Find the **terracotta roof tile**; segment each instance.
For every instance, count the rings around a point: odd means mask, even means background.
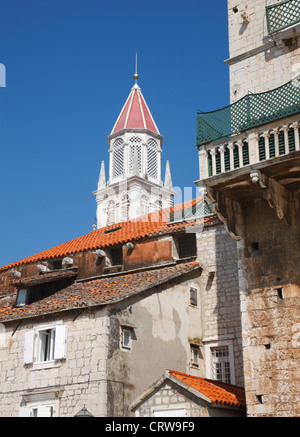
[[[98,305],[103,305],[120,301],[132,295],[137,294],[178,277],[201,268],[197,262],[169,265],[158,268],[158,267],[148,270],[143,270],[131,273],[122,274],[118,274],[114,276],[105,276],[84,282],[77,282],[45,298],[30,304],[25,307],[14,307],[16,298],[16,294],[7,296],[0,298],[0,322],[17,319],[32,317],[55,312],[87,307]]]
[[[65,243],[53,247],[39,253],[1,267],[0,272],[19,265],[31,263],[48,259],[58,258],[84,251],[107,247],[113,245],[123,244],[129,241],[141,239],[147,236],[153,236],[166,233],[179,231],[194,227],[200,223],[215,223],[219,221],[216,215],[211,215],[199,220],[177,221],[169,224],[171,215],[175,220],[179,214],[183,209],[188,210],[201,202],[203,198],[197,198],[175,206],[153,213],[147,215],[131,221],[123,222],[95,230],[87,234],[71,240]],[[107,232],[116,228],[114,232]]]
[[[213,380],[200,377],[194,376],[176,371],[172,370],[169,370],[170,375],[174,377],[178,380],[184,382],[188,386],[198,391],[215,403],[241,408],[245,408],[246,403],[245,398],[245,392],[243,388],[235,385],[225,383],[217,380]]]

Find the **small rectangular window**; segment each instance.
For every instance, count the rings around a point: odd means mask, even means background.
[[[54,363],[56,360],[60,360],[66,358],[67,334],[67,325],[60,325],[46,329],[41,329],[28,331],[25,333],[24,350],[24,364],[28,365],[31,364],[36,364],[47,363],[47,367],[50,362]]]
[[[127,327],[122,327],[121,336],[121,342],[122,348],[130,350],[132,346],[132,329]]]
[[[197,306],[197,289],[191,287],[190,290],[190,304],[193,306]]]
[[[55,329],[49,329],[47,330],[39,331],[38,342],[39,358],[39,362],[53,361],[54,360],[54,356],[55,334]]]
[[[54,407],[51,405],[47,406],[40,406],[31,408],[30,418],[31,417],[53,417],[54,413]]]
[[[192,365],[194,365],[198,366],[199,364],[199,346],[197,345],[191,345],[191,361]]]
[[[178,246],[179,258],[183,258],[192,257],[197,255],[196,241],[196,237],[195,234],[187,234],[178,238]]]
[[[25,306],[27,302],[28,292],[28,290],[26,289],[19,289],[18,292],[15,306],[18,307]]]
[[[58,259],[49,261],[48,262],[50,270],[61,270],[62,268],[62,259]]]
[[[111,249],[111,262],[113,266],[120,265],[122,265],[123,261],[123,257],[122,248]]]

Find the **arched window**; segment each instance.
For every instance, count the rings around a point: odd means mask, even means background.
[[[149,199],[147,195],[146,194],[142,194],[140,199],[141,205],[141,214],[144,215],[149,214]]]
[[[148,176],[158,179],[158,154],[157,145],[156,141],[150,138],[147,143],[147,172]]]
[[[161,210],[163,205],[162,206],[162,201],[161,199],[157,199],[155,202],[155,211],[160,210]]]
[[[129,220],[130,201],[130,195],[127,193],[123,195],[121,199],[121,220],[123,221],[125,221]]]
[[[114,224],[116,220],[116,208],[115,201],[113,200],[109,200],[107,203],[107,226]]]
[[[135,163],[135,159],[137,159],[137,163],[139,172],[143,171],[142,170],[141,165],[142,167],[142,140],[140,137],[136,136],[131,136],[128,141],[129,145],[129,170],[131,173],[134,169]]]
[[[123,140],[120,138],[115,141],[113,145],[112,156],[112,177],[113,179],[117,177],[122,175],[124,171],[124,144]]]

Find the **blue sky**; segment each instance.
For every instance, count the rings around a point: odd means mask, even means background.
[[[134,82],[135,53],[138,52],[139,85],[160,131],[164,138],[162,160],[163,174],[167,158],[170,162],[173,183],[177,188],[192,187],[194,197],[197,193],[193,182],[198,179],[198,160],[196,146],[196,115],[198,108],[206,112],[229,104],[229,71],[223,60],[228,58],[227,0],[154,0],[150,2],[121,0],[10,0],[1,2],[0,29],[0,62],[6,67],[6,87],[0,88],[0,136],[1,158],[0,187],[1,210],[0,221],[0,265],[5,265],[92,231],[96,210],[96,202],[92,192],[96,189],[101,161],[105,161],[108,176],[108,147],[107,138]]]

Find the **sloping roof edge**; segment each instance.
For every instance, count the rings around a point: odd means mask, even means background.
[[[162,376],[149,387],[131,403],[130,408],[131,411],[135,411],[139,406],[167,381],[169,380],[198,398],[206,402],[211,406],[221,406],[231,408],[245,409],[245,406],[243,403],[235,402],[229,402],[221,397],[221,395],[219,399],[215,399],[214,397],[210,397],[201,392],[201,390],[197,390],[176,377],[173,373],[182,373],[171,370],[166,370]],[[230,384],[223,384],[219,381],[215,381],[210,379],[197,377],[200,379],[208,383],[213,387],[215,385],[221,384],[225,386],[236,388],[238,390],[243,390],[243,387],[234,386]],[[191,375],[185,375],[194,378],[198,378]]]
[[[57,292],[43,300],[43,306],[46,299],[53,299],[49,303],[49,310],[45,309],[40,311],[38,307],[36,311],[34,308],[38,306],[40,301],[34,303],[24,307],[14,307],[15,295],[10,297],[10,299],[6,296],[0,297],[0,321],[1,323],[18,320],[25,319],[68,311],[76,309],[80,309],[104,306],[118,303],[131,297],[152,289],[162,284],[168,283],[174,279],[192,272],[198,269],[202,269],[198,262],[192,262],[194,263],[182,264],[181,266],[184,270],[177,270],[164,277],[157,279],[138,288],[133,288],[127,293],[121,293],[116,295],[111,298],[106,298],[101,300],[101,295],[98,302],[90,302],[86,295],[84,295],[76,299],[72,296],[62,301],[61,305],[52,302],[56,296],[70,290],[73,287],[85,284],[88,288],[95,280],[83,283],[75,283],[64,289]],[[2,299],[7,301],[7,306],[1,309],[1,301]],[[127,272],[124,272],[124,278],[129,281]],[[91,290],[91,294],[95,294],[95,290]],[[114,276],[108,279],[114,280]]]
[[[215,224],[220,222],[216,214],[192,219],[170,222],[168,213],[175,211],[180,211],[184,208],[190,208],[202,202],[204,197],[199,197],[165,209],[152,213],[140,218],[98,229],[82,236],[77,237],[67,242],[59,244],[38,253],[0,267],[0,273],[15,267],[49,259],[52,259],[107,247],[117,244],[124,244],[130,241],[137,241],[147,237],[153,237],[175,232],[182,231],[196,223],[200,223],[206,225],[211,223]],[[115,233],[111,233],[111,239],[106,236],[107,242],[103,242],[103,235],[109,230],[120,225],[120,230]],[[127,233],[124,237],[123,232],[124,229]]]

